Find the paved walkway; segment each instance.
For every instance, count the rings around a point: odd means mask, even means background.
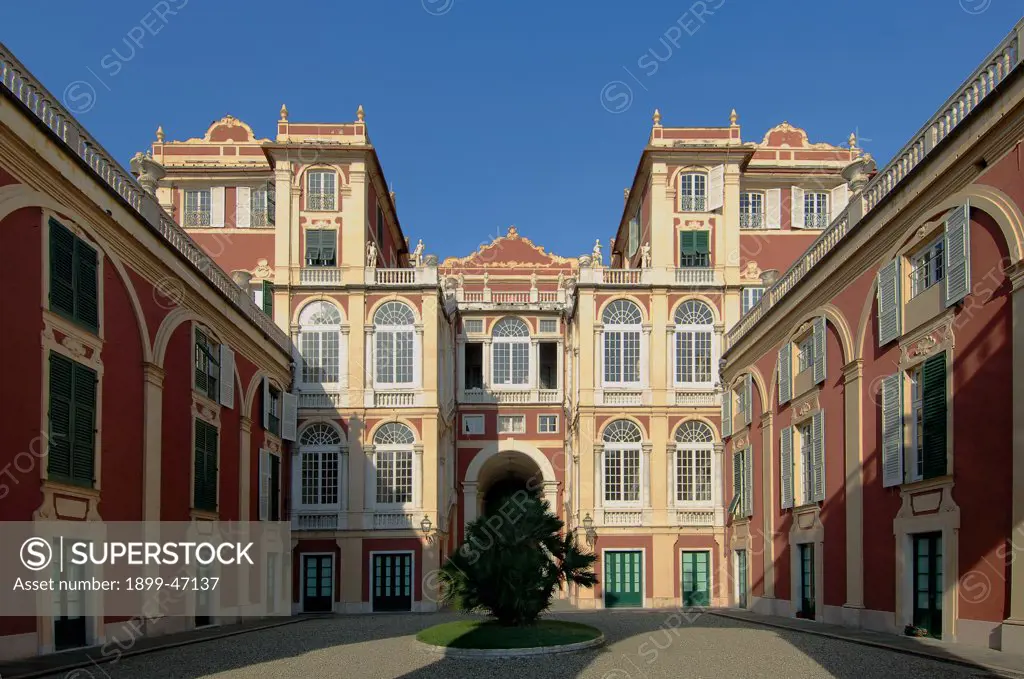
[[[483,677],[488,679],[557,678],[632,679],[677,679],[685,677],[774,678],[783,679],[925,677],[932,679],[1003,676],[1020,677],[1010,670],[1024,669],[1024,660],[996,652],[975,651],[937,643],[855,631],[796,620],[755,616],[739,610],[704,613],[696,611],[645,610],[641,611],[559,611],[551,616],[595,625],[603,630],[608,641],[603,648],[558,656],[504,660],[463,660],[438,657],[415,641],[415,633],[428,626],[460,617],[452,613],[421,615],[403,614],[307,618],[270,628],[220,628],[233,635],[196,642],[196,636],[216,634],[217,629],[162,640],[178,643],[175,647],[122,657],[113,662],[97,663],[56,674],[64,679],[287,679],[292,677],[417,679]],[[3,671],[3,679],[20,675]]]

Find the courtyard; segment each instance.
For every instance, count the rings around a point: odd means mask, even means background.
[[[926,676],[930,678],[1012,676],[974,666],[960,665],[798,631],[773,628],[715,614],[660,610],[553,612],[552,617],[595,625],[605,632],[606,644],[596,650],[524,659],[469,660],[442,658],[417,643],[414,635],[425,627],[461,617],[455,614],[382,614],[356,617],[336,616],[308,618],[273,628],[161,650],[52,675],[70,679],[155,679],[331,677],[389,678],[534,677],[617,679],[650,679],[692,677],[730,677],[829,678]],[[947,646],[935,651],[940,655],[957,652]],[[879,640],[901,641],[897,638],[879,636]]]

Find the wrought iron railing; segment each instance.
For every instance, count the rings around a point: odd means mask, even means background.
[[[764,216],[762,212],[740,212],[740,229],[758,229],[763,228]]]
[[[89,169],[99,181],[105,184],[129,206],[141,220],[151,225],[167,243],[192,264],[209,283],[223,294],[246,317],[285,351],[290,351],[290,340],[256,304],[249,294],[241,289],[165,211],[152,198],[148,197],[132,175],[117,162],[87,131],[72,115],[28,70],[4,45],[0,42],[0,82],[3,90],[23,105],[27,111]]]

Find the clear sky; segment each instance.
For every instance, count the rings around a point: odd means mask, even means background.
[[[292,121],[354,121],[357,105],[364,105],[369,132],[396,193],[399,216],[406,234],[440,256],[466,254],[514,224],[523,235],[565,257],[589,252],[595,238],[613,234],[657,106],[668,126],[727,125],[730,109],[737,109],[745,141],[760,141],[766,129],[784,120],[806,129],[812,142],[845,143],[852,130],[882,167],[1021,17],[1020,0],[718,0],[669,2],[650,0],[362,0],[309,1],[129,0],[31,2],[7,0],[0,5],[0,37],[55,95],[64,97],[90,131],[125,165],[134,151],[147,149],[159,124],[171,140],[203,135],[210,122],[229,113],[248,122],[260,137],[272,137],[281,103],[287,103]]]

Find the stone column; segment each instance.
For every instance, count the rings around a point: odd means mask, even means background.
[[[161,467],[162,445],[162,387],[165,371],[154,363],[143,363],[144,387],[144,435],[143,470],[144,520],[158,522],[161,517]]]
[[[774,470],[773,444],[774,440],[773,421],[773,415],[770,411],[761,416],[762,436],[761,457],[762,461],[763,533],[764,548],[763,553],[764,581],[764,594],[766,598],[774,598],[774,506],[772,488],[772,483],[777,476]]]
[[[1013,456],[1012,471],[1012,531],[1007,557],[1011,562],[1010,581],[1009,618],[1004,621],[1002,632],[1002,650],[1017,653],[1024,653],[1024,291],[1024,263],[1019,262],[1008,268],[1007,273],[1012,285],[1012,409],[1013,415],[1012,452]]]

